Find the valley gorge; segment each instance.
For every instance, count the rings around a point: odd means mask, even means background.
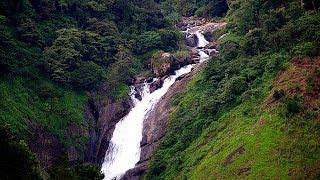
[[[320,3],[313,0],[294,1],[240,0],[185,1],[179,0],[145,1],[107,0],[2,0],[0,7],[0,179],[8,180],[15,179],[121,180],[244,179],[317,179],[320,175],[320,130],[320,43]]]

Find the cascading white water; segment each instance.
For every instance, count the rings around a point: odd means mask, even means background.
[[[199,31],[196,31],[195,33],[198,38],[198,43],[197,47],[199,47],[203,48],[204,47],[208,44],[210,43],[205,39],[205,38],[203,34]]]
[[[135,92],[134,88],[132,86],[131,89],[130,95],[134,105],[134,106],[128,114],[116,125],[111,141],[110,145],[106,153],[106,157],[104,162],[102,166],[102,171],[105,175],[105,180],[116,178],[120,178],[126,171],[134,167],[139,160],[140,156],[140,142],[142,139],[143,122],[149,113],[158,101],[168,90],[178,77],[191,71],[194,65],[187,65],[175,71],[175,74],[170,76],[164,80],[163,86],[159,89],[150,94],[149,89],[149,83],[144,83],[141,94],[142,100],[140,101],[134,96]],[[203,47],[208,44],[204,37],[198,30],[195,34],[196,34],[198,38],[198,47]],[[201,50],[199,48],[200,62],[207,60],[209,56]]]
[[[209,43],[205,38],[203,34],[199,31],[196,31],[195,33],[198,39],[198,43],[197,47],[200,48],[204,48],[205,46],[209,44]],[[199,62],[201,63],[209,59],[209,55],[204,52],[203,50],[199,49],[198,52],[198,53],[200,56],[200,60]]]

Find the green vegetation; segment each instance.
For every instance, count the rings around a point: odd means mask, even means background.
[[[52,133],[61,139],[61,142],[67,146],[67,147],[75,142],[79,137],[71,137],[65,133],[67,130],[70,124],[75,123],[80,126],[84,123],[83,118],[83,105],[87,99],[84,93],[77,92],[77,93],[68,88],[60,87],[47,80],[37,78],[37,79],[26,81],[26,79],[20,78],[11,79],[7,78],[1,80],[0,87],[1,91],[0,98],[2,103],[1,104],[0,116],[1,124],[10,124],[14,132],[25,139],[32,133],[29,129],[30,122],[35,122],[40,124],[47,128]],[[80,147],[83,140],[79,139]]]
[[[237,177],[255,179],[265,178],[319,177],[320,144],[319,123],[319,72],[320,23],[319,2],[312,0],[290,0],[278,1],[256,0],[163,0],[159,1],[121,0],[1,0],[0,5],[0,110],[1,158],[0,179],[41,179],[45,178],[58,179],[103,179],[103,175],[94,165],[78,163],[75,167],[68,164],[68,154],[62,153],[59,160],[46,172],[41,169],[35,155],[29,150],[26,144],[34,132],[30,126],[33,122],[46,130],[51,135],[59,139],[64,153],[71,145],[75,148],[80,158],[76,160],[82,163],[88,136],[84,133],[89,128],[84,119],[84,106],[89,98],[96,99],[107,98],[113,101],[123,101],[127,99],[130,84],[134,75],[141,73],[148,75],[152,56],[159,56],[159,52],[175,52],[176,57],[183,58],[188,57],[188,51],[180,47],[183,34],[172,28],[172,23],[177,22],[181,16],[200,16],[212,18],[224,16],[228,23],[227,28],[205,36],[217,38],[226,33],[224,38],[220,39],[220,56],[210,61],[204,70],[196,76],[185,91],[173,100],[173,108],[167,134],[157,151],[146,178],[155,179],[226,179]],[[85,92],[95,92],[104,97],[88,97]],[[73,127],[84,131],[78,134],[68,132]]]
[[[58,161],[54,166],[49,172],[51,180],[52,179],[56,179],[77,180],[101,180],[105,177],[104,176],[101,172],[96,166],[89,164],[81,164],[74,166],[70,166],[68,163],[68,158],[66,154],[62,153]]]
[[[318,163],[320,159],[319,135],[319,100],[315,94],[320,83],[314,80],[317,75],[309,70],[319,66],[319,58],[303,60],[290,60],[294,57],[319,56],[320,15],[310,3],[319,8],[319,4],[305,0],[303,5],[295,1],[235,0],[229,1],[230,9],[226,18],[228,25],[223,33],[228,33],[223,39],[219,40],[221,45],[220,56],[211,60],[203,71],[194,78],[185,91],[173,100],[173,112],[171,116],[166,135],[156,153],[145,179],[222,179],[301,178],[315,178],[319,176]],[[309,95],[304,92],[307,85],[301,83],[307,80],[310,85]],[[299,67],[300,61],[304,65]],[[314,77],[312,81],[308,76]]]
[[[196,0],[198,1],[192,0],[164,0],[160,3],[162,11],[168,21],[173,22],[177,22],[181,16],[190,16],[209,17],[213,17],[222,16],[226,13],[229,8],[228,7],[228,2],[225,0]]]

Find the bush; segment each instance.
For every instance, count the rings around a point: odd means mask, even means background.
[[[102,68],[102,67],[91,61],[92,62],[83,62],[79,64],[79,68],[78,68],[74,71],[71,74],[71,79],[72,83],[74,86],[86,89],[91,89],[95,87],[99,82],[101,82],[104,72]]]
[[[239,56],[241,52],[240,50],[240,46],[239,44],[235,42],[228,41],[221,44],[221,54],[222,54],[224,59],[228,60],[232,60],[238,57],[238,54]]]
[[[300,44],[299,44],[294,47],[291,52],[292,55],[294,56],[301,57],[310,56],[314,56],[318,55],[320,50],[318,46],[313,42],[305,42]]]
[[[51,82],[43,81],[45,82],[42,82],[39,86],[38,91],[37,93],[39,97],[45,100],[51,98],[59,96],[58,91],[55,87]]]
[[[104,177],[99,168],[94,165],[90,164],[80,164],[76,166],[70,166],[68,159],[67,153],[63,152],[60,156],[56,163],[54,165],[50,170],[49,172],[50,176],[50,179],[55,179],[76,180],[102,180]]]
[[[247,56],[248,55],[254,55],[261,54],[262,51],[265,50],[266,47],[266,43],[264,39],[264,32],[263,30],[259,28],[256,28],[250,31],[246,34],[246,40],[244,44],[244,50]]]
[[[275,90],[273,94],[273,98],[276,100],[278,100],[285,96],[285,93],[283,89],[279,89],[281,90]]]
[[[74,174],[75,172],[75,178],[73,179],[82,180],[100,180],[104,179],[104,175],[101,172],[99,168],[94,165],[90,164],[83,164],[75,167]]]
[[[300,112],[302,107],[302,105],[301,101],[298,97],[294,96],[296,97],[291,97],[285,100],[285,104],[286,116],[288,117],[296,114]]]
[[[268,56],[265,56],[267,62],[266,67],[265,67],[268,72],[272,73],[276,73],[280,70],[284,68],[285,68],[287,62],[287,58],[289,58],[284,54],[278,53],[280,54],[272,54]]]

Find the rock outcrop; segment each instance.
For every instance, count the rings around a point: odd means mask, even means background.
[[[197,31],[200,31],[206,34],[214,31],[225,27],[227,23],[221,22],[213,22],[211,21],[213,20],[204,18],[196,17],[192,16],[194,17],[184,17],[180,20],[182,21],[176,24],[176,26],[177,28],[183,31],[187,31],[189,33],[193,33]],[[210,42],[210,38],[206,40],[209,40]],[[195,47],[193,46],[192,46],[190,47]]]
[[[143,125],[143,135],[142,140],[140,144],[141,149],[139,162],[137,163],[135,167],[127,171],[121,179],[126,180],[137,180],[145,174],[147,170],[154,153],[162,139],[165,135],[166,129],[168,122],[169,116],[172,111],[171,102],[173,97],[180,93],[184,90],[188,83],[192,78],[202,67],[206,65],[206,62],[200,64],[196,64],[191,72],[180,77],[176,81],[169,89],[165,95],[160,99],[151,112],[149,112],[148,117],[144,120]],[[189,33],[193,33],[197,31],[205,32],[217,30],[215,29],[225,26],[225,23],[212,23],[207,20],[203,18],[196,18],[192,17],[190,18],[186,18],[176,25],[179,28],[184,31],[188,30]],[[176,58],[181,66],[183,64],[185,65],[195,63],[199,60],[199,51],[196,47],[199,42],[195,43],[196,40],[191,35],[189,38],[187,33],[186,35],[186,44],[189,51],[189,55],[185,55],[188,53],[180,53],[181,56]],[[218,51],[216,50],[217,44],[213,42],[204,47],[200,48],[211,56],[217,55]]]
[[[131,101],[129,100],[118,102],[112,100],[106,97],[102,98],[101,97],[98,92],[90,92],[90,99],[86,105],[85,110],[85,116],[86,122],[89,127],[89,141],[87,145],[87,148],[85,156],[85,161],[101,166],[104,160],[105,154],[108,148],[115,126],[121,118],[125,116],[129,112],[131,108]]]
[[[151,62],[152,70],[156,77],[161,77],[172,74],[174,71],[175,70],[180,68],[179,62],[176,59],[171,53],[167,53],[162,51],[160,51],[153,56]]]
[[[182,55],[175,55],[175,57],[178,61],[181,67],[191,64],[196,64],[199,58],[199,54],[196,52],[194,52],[191,50],[186,53],[188,54]]]
[[[149,85],[149,89],[150,93],[151,93],[158,89],[162,87],[163,83],[164,82],[162,78],[155,80],[154,82]]]
[[[196,47],[198,43],[198,39],[196,35],[195,34],[191,34],[187,33],[185,39],[185,45],[191,47]]]

